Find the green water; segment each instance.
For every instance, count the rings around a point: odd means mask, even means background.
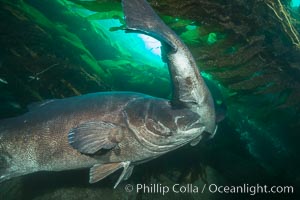
[[[91,186],[88,182],[88,169],[62,172],[41,172],[17,178],[0,184],[0,199],[192,199],[247,199],[253,196],[237,194],[233,195],[208,192],[203,193],[173,192],[165,194],[127,192],[123,189],[128,184],[135,186],[139,184],[160,184],[171,187],[175,184],[185,185],[190,184],[202,188],[204,184],[235,185],[250,184],[292,186],[299,192],[300,179],[299,168],[299,130],[300,126],[299,75],[299,52],[282,32],[276,34],[272,27],[264,26],[260,18],[254,23],[262,25],[257,27],[241,26],[239,19],[232,19],[227,28],[211,25],[218,19],[224,24],[225,18],[213,18],[208,22],[201,18],[197,14],[180,16],[168,9],[176,7],[176,2],[162,1],[158,8],[159,14],[166,24],[174,30],[188,46],[196,59],[199,69],[214,97],[217,111],[227,115],[219,125],[218,132],[214,138],[195,147],[187,146],[154,160],[135,167],[132,177],[114,190],[113,186],[119,175],[113,175]],[[129,33],[123,30],[125,23],[120,1],[105,1],[33,0],[15,1],[1,0],[1,4],[0,53],[0,117],[5,118],[19,115],[27,111],[27,104],[47,99],[61,98],[94,92],[109,91],[134,91],[164,98],[171,98],[171,89],[168,69],[161,54],[161,42],[141,34]],[[295,195],[280,194],[274,195],[268,194],[254,197],[266,199],[294,199]],[[282,1],[293,8],[296,30],[300,31],[297,11],[298,1]],[[269,7],[262,7],[258,2],[259,11],[263,13]],[[262,15],[267,21],[268,16]],[[245,20],[241,14],[241,21]]]

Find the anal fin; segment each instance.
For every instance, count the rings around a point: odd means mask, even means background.
[[[115,172],[123,167],[124,168],[119,178],[114,186],[115,189],[121,181],[129,178],[132,172],[133,168],[133,166],[130,166],[130,161],[125,161],[123,162],[115,163],[101,164],[97,164],[93,166],[90,170],[90,178],[89,182],[92,183],[98,182],[111,174]]]

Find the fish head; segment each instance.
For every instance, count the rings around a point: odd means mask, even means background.
[[[159,136],[161,139],[155,142],[158,144],[164,146],[164,145],[169,146],[171,150],[182,146],[188,143],[195,143],[192,141],[200,141],[203,136],[204,136],[206,127],[205,124],[206,120],[203,120],[199,114],[188,108],[175,109],[169,105],[165,103],[159,105],[155,104],[149,109],[147,117],[145,120],[145,126],[148,131]]]
[[[138,100],[126,106],[127,107],[126,112],[127,123],[130,130],[135,134],[135,138],[145,147],[150,150],[159,154],[165,153],[171,151],[191,142],[201,140],[205,129],[205,124],[203,124],[201,118],[198,113],[194,112],[190,109],[186,108],[180,109],[174,109],[167,100],[157,101],[150,101],[146,103],[142,100]]]

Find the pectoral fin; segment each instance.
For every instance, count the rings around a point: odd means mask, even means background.
[[[75,128],[70,131],[68,137],[69,144],[74,148],[78,150],[79,152],[89,154],[93,154],[102,149],[110,149],[114,147],[121,141],[123,134],[122,127],[111,123],[100,121],[98,122],[88,122],[81,124]]]
[[[94,165],[90,170],[90,178],[89,182],[92,183],[94,183],[99,181],[123,167],[124,168],[121,175],[120,176],[115,185],[114,187],[115,189],[122,180],[127,180],[130,176],[132,172],[133,168],[133,166],[130,166],[130,161],[126,161],[124,162],[116,163],[100,164]]]

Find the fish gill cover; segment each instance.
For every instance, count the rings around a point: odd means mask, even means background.
[[[299,168],[300,88],[300,78],[299,1],[295,0],[232,0],[226,1],[214,0],[188,1],[172,0],[152,1],[150,2],[167,25],[173,29],[190,48],[204,77],[214,96],[216,105],[227,112],[227,118],[219,124],[219,129],[215,138],[195,148],[186,147],[157,160],[139,167],[128,182],[134,184],[141,183],[150,184],[158,183],[169,185],[176,183],[202,185],[206,183],[237,185],[242,183],[276,185],[292,185],[299,190],[300,180]],[[168,69],[161,57],[160,42],[145,35],[134,33],[126,33],[123,29],[125,23],[120,1],[108,0],[87,1],[73,0],[1,0],[0,51],[0,117],[4,118],[24,113],[29,103],[54,98],[61,98],[99,91],[118,91],[123,90],[140,92],[169,99],[171,90]],[[126,194],[122,187],[112,190],[112,179],[106,179],[95,186],[87,184],[86,175],[87,171],[76,172],[50,173],[41,173],[19,178],[0,184],[0,199],[82,199],[98,199],[102,197],[115,199],[126,198],[163,198],[156,194]],[[189,198],[198,199],[223,199],[232,197],[207,193],[203,194],[168,194],[166,198],[175,199]],[[290,198],[287,194],[264,196],[274,199]],[[249,196],[239,196],[240,200]]]

